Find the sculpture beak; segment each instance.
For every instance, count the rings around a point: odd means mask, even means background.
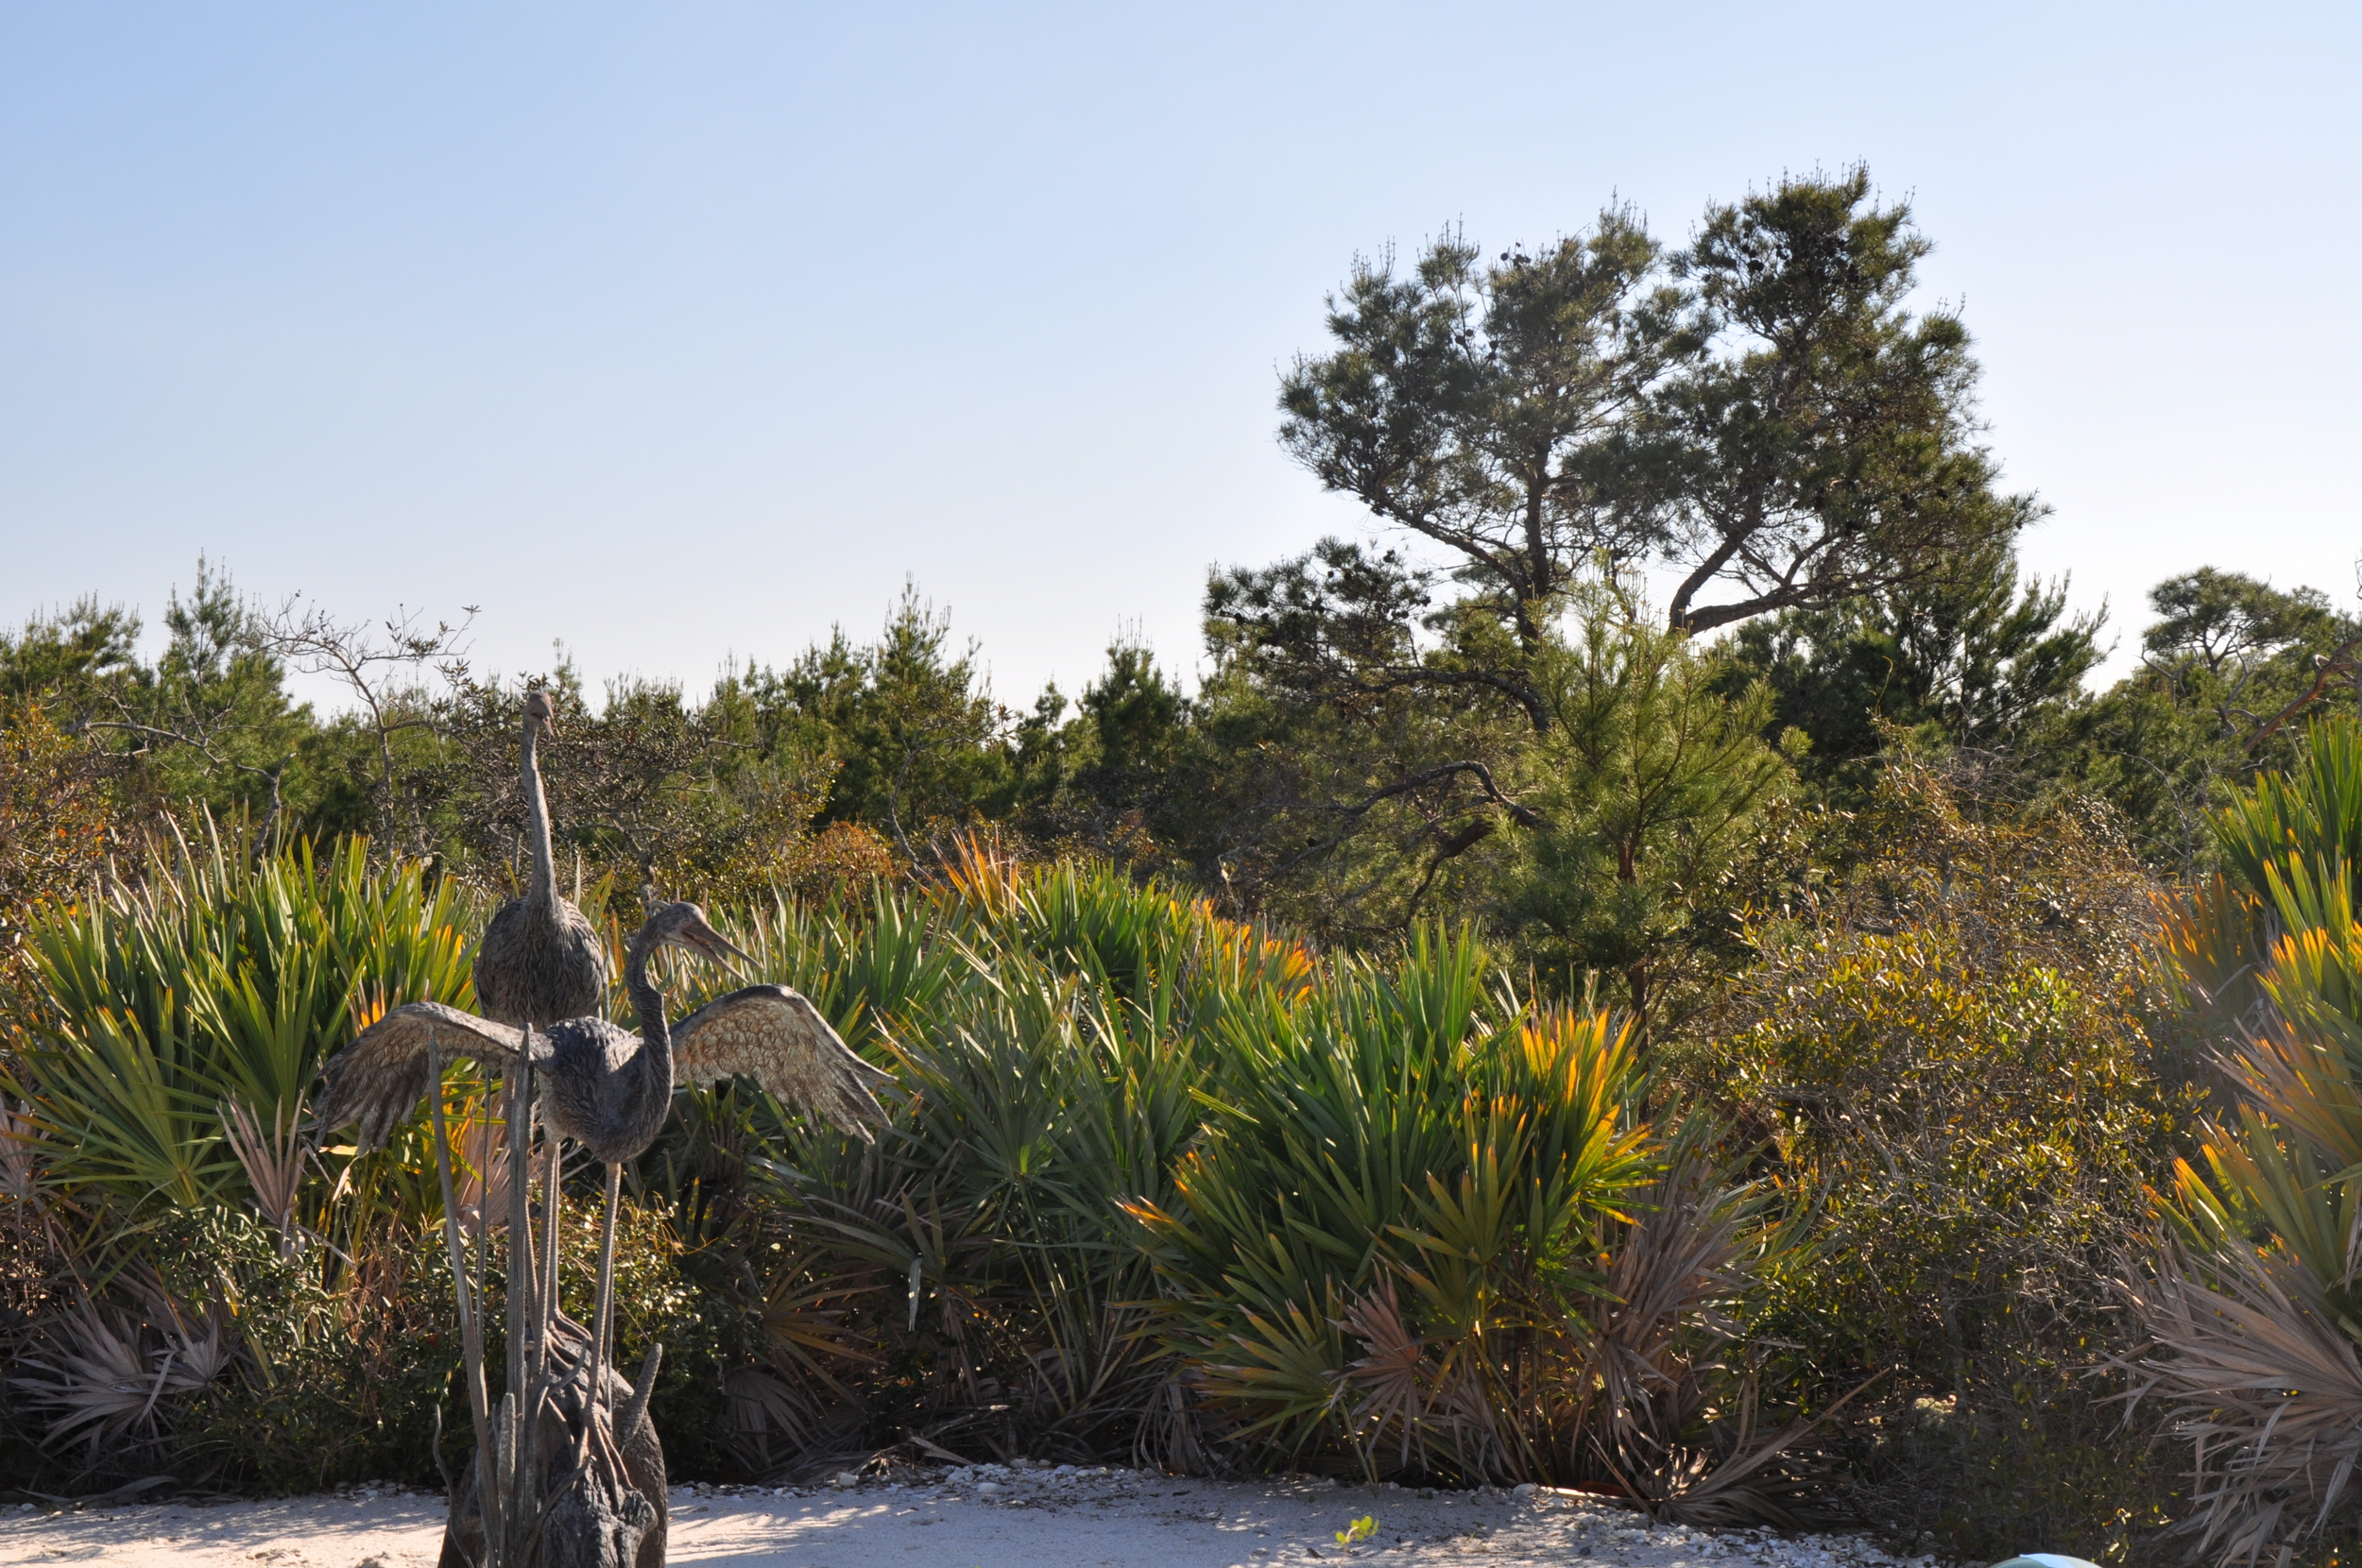
[[[691,932],[697,950],[704,956],[713,960],[735,971],[743,972],[742,965],[752,965],[751,958],[709,925],[701,924]]]

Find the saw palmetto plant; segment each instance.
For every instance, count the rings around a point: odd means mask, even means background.
[[[1704,1128],[1671,1141],[1644,1122],[1631,1043],[1614,1017],[1537,1007],[1494,972],[1473,935],[1429,932],[1390,959],[1329,957],[1105,866],[1018,863],[971,843],[934,882],[721,912],[762,980],[794,985],[896,1083],[879,1143],[864,1145],[743,1081],[677,1091],[669,1127],[632,1166],[625,1356],[661,1338],[667,1368],[652,1396],[668,1452],[703,1471],[805,1472],[899,1442],[933,1455],[1129,1457],[1197,1470],[1292,1456],[1332,1470],[1615,1482],[1669,1515],[1772,1518],[1782,1482],[1728,1347],[1727,1304],[1779,1242],[1750,1192],[1717,1173]],[[393,1006],[423,997],[467,1006],[466,938],[481,912],[464,895],[402,865],[370,870],[358,845],[267,856],[215,843],[163,856],[136,880],[38,933],[39,1014],[15,1020],[9,1179],[84,1224],[88,1299],[53,1323],[33,1377],[61,1444],[102,1429],[163,1446],[206,1444],[214,1470],[305,1484],[398,1447],[414,1469],[439,1401],[447,1429],[475,1428],[502,1474],[473,1481],[505,1530],[535,1509],[515,1481],[501,1382],[511,1274],[547,1309],[546,1280],[510,1252],[523,1185],[505,1180],[506,1131],[484,1081],[455,1066],[423,1116],[368,1157],[297,1135],[319,1060]],[[287,1307],[225,1319],[232,1375],[196,1389],[163,1310],[130,1293],[156,1231],[190,1215],[237,1233],[237,1277],[272,1278]],[[669,978],[687,1011],[723,981],[688,966]],[[570,1227],[555,1285],[573,1304],[579,1238]],[[191,1285],[199,1317],[238,1287]]]
[[[2362,1520],[2362,932],[2355,919],[2356,872],[2362,872],[2362,734],[2351,720],[2315,724],[2294,771],[2263,779],[2215,821],[2225,874],[2171,910],[2165,950],[2190,1008],[2228,1025],[2222,1065],[2244,1103],[2210,1134],[2203,1171],[2183,1162],[2165,1207],[2177,1234],[2131,1282],[2129,1293],[2156,1346],[2138,1362],[2138,1397],[2165,1404],[2194,1448],[2200,1551],[2220,1562],[2266,1561]]]
[[[262,1203],[284,1211],[288,1193],[258,1191],[255,1179],[283,1183],[287,1146],[323,1057],[351,1033],[366,1010],[425,997],[467,1005],[465,953],[474,912],[462,889],[404,865],[373,870],[360,841],[343,841],[317,861],[308,844],[260,857],[226,831],[155,853],[143,869],[37,931],[28,965],[30,1000],[9,1023],[10,1057],[0,1064],[1,1091],[16,1099],[47,1178],[85,1206],[127,1222],[159,1206]],[[236,1104],[260,1136],[249,1141],[221,1107]],[[274,1139],[280,1153],[260,1166],[250,1157]],[[334,1175],[315,1172],[314,1186],[324,1196]]]
[[[755,1270],[768,1355],[735,1389],[767,1454],[789,1437],[899,1428],[972,1454],[1035,1447],[1086,1455],[1122,1450],[1168,1371],[1136,1329],[1154,1283],[1119,1204],[1166,1193],[1171,1167],[1201,1125],[1210,1021],[1252,984],[1297,988],[1310,963],[1300,951],[1112,873],[1063,865],[1021,871],[975,851],[934,891],[878,896],[866,908],[782,906],[733,918],[761,977],[795,984],[830,1013],[848,1040],[893,1065],[902,1091],[891,1132],[873,1151],[780,1105],[727,1088],[682,1118],[693,1138],[656,1149],[641,1164],[648,1185],[700,1194],[692,1205]]]
[[[227,829],[161,848],[32,930],[0,1054],[0,1100],[12,1103],[4,1133],[12,1201],[33,1206],[66,1248],[61,1311],[30,1327],[19,1369],[28,1407],[45,1411],[53,1443],[87,1435],[86,1460],[120,1467],[146,1439],[176,1430],[184,1444],[212,1420],[235,1432],[245,1419],[229,1413],[256,1389],[283,1397],[286,1355],[263,1348],[279,1323],[300,1343],[313,1374],[355,1345],[352,1321],[325,1292],[339,1273],[363,1268],[438,1206],[421,1136],[370,1161],[385,1179],[350,1183],[350,1150],[315,1150],[306,1111],[319,1061],[390,1000],[465,997],[469,895],[407,865],[372,867],[360,841],[264,851]],[[289,1308],[243,1310],[234,1220],[251,1214],[267,1224]],[[208,1457],[203,1468],[317,1474],[339,1445],[288,1441],[281,1457],[251,1429],[248,1453]],[[157,1272],[203,1265],[211,1283],[166,1289]],[[218,1372],[232,1366],[244,1391],[232,1398]],[[338,1396],[322,1388],[320,1409],[340,1407]]]
[[[1714,1170],[1703,1128],[1670,1148],[1640,1116],[1629,1033],[1613,1017],[1533,1008],[1486,972],[1479,947],[1466,936],[1420,940],[1396,966],[1336,964],[1292,1003],[1270,996],[1232,1008],[1218,1024],[1206,1133],[1174,1168],[1172,1198],[1128,1204],[1158,1273],[1154,1332],[1177,1359],[1214,1435],[1234,1447],[1391,1474],[1616,1484],[1669,1516],[1706,1518],[1716,1508],[1773,1518],[1774,1472],[1758,1455],[1753,1491],[1717,1470],[1761,1445],[1709,1404],[1740,1389],[1712,1363],[1728,1325],[1718,1314],[1774,1237],[1743,1194]]]

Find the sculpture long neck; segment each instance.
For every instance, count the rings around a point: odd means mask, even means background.
[[[637,1058],[651,1078],[660,1078],[668,1091],[672,1081],[672,1052],[663,995],[648,977],[647,968],[655,945],[635,943],[628,956],[625,971],[625,988],[632,1001],[642,1046]]]
[[[533,859],[532,873],[524,903],[529,913],[554,916],[557,897],[549,818],[537,757],[540,725],[529,718],[523,728],[522,783],[525,809],[526,831]]]

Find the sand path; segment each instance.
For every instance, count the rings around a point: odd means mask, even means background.
[[[1513,1564],[1819,1568],[1894,1562],[1866,1542],[1843,1537],[1788,1539],[1651,1527],[1635,1514],[1593,1500],[1548,1493],[1448,1493],[1422,1497],[1411,1491],[1281,1482],[1211,1483],[1127,1472],[1014,1473],[950,1472],[960,1479],[788,1493],[682,1488],[674,1493],[670,1563],[760,1568],[1257,1568],[1346,1559],[1428,1568],[1512,1568]],[[0,1515],[0,1568],[87,1561],[143,1568],[434,1568],[443,1522],[440,1497],[386,1491],[265,1502],[128,1506]],[[1362,1516],[1378,1522],[1376,1537],[1344,1552],[1333,1535]]]

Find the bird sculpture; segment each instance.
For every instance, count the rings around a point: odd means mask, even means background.
[[[541,735],[557,733],[554,705],[547,691],[532,690],[524,701],[519,781],[532,861],[525,894],[504,904],[488,923],[476,950],[472,978],[482,1014],[498,1023],[544,1029],[562,1020],[593,1016],[603,1013],[611,971],[606,946],[593,924],[557,892],[549,810],[537,755]],[[548,1139],[544,1185],[553,1235],[559,1218],[560,1140]],[[511,1099],[507,1115],[515,1165],[521,1171],[531,1138],[530,1111]],[[520,1298],[509,1303],[509,1339],[522,1344],[528,1335],[524,1305]]]
[[[628,946],[625,984],[642,1028],[637,1036],[604,1019],[579,1015],[534,1031],[531,1046],[542,1110],[552,1127],[612,1167],[642,1152],[663,1124],[675,1082],[709,1083],[741,1073],[865,1140],[885,1116],[872,1090],[893,1077],[855,1056],[809,999],[785,985],[751,985],[727,994],[676,1024],[667,1023],[663,995],[648,977],[648,965],[658,951],[670,946],[726,962],[746,956],[714,929],[694,902],[657,905]],[[393,1008],[330,1059],[320,1117],[326,1129],[358,1121],[357,1151],[378,1148],[427,1095],[429,1037],[450,1055],[463,1055],[505,1070],[522,1065],[522,1030],[439,1003],[422,1001]]]
[[[488,924],[476,953],[472,976],[482,1015],[497,1023],[545,1029],[561,1021],[595,1016],[603,1008],[610,977],[607,949],[596,929],[575,905],[557,894],[548,809],[537,758],[540,734],[556,734],[554,707],[546,692],[535,690],[525,698],[520,777],[533,865],[525,895],[503,904]]]
[[[637,1036],[599,1017],[577,1017],[528,1031],[423,1000],[392,1009],[330,1059],[319,1116],[323,1130],[357,1121],[356,1151],[376,1149],[428,1094],[436,1052],[467,1056],[509,1072],[522,1067],[528,1042],[541,1110],[551,1129],[579,1144],[608,1167],[607,1200],[591,1356],[591,1387],[602,1389],[621,1167],[649,1146],[668,1116],[675,1082],[709,1083],[742,1073],[782,1099],[792,1099],[868,1142],[886,1116],[873,1091],[893,1078],[854,1054],[809,999],[784,985],[752,985],[721,997],[675,1026],[668,1026],[662,994],[648,977],[648,964],[659,950],[670,946],[726,962],[745,956],[712,928],[693,902],[657,906],[628,946],[625,983],[642,1029]]]

